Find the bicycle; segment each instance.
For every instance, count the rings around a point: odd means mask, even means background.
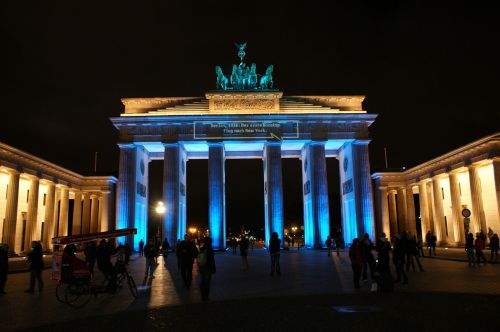
[[[78,275],[71,271],[71,268],[63,265],[63,275],[56,288],[56,298],[61,302],[69,305],[75,308],[83,308],[90,300],[93,294],[96,298],[99,293],[110,293],[108,285],[110,279],[108,275],[102,285],[96,285],[91,282],[90,274],[86,274]],[[137,287],[133,278],[129,273],[125,264],[118,264],[115,267],[117,275],[116,278],[116,288],[118,289],[122,288],[122,283],[126,280],[133,298],[138,298],[138,292]]]

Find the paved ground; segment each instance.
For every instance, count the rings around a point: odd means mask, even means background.
[[[143,258],[136,258],[131,264],[132,273],[137,283],[141,284],[139,297],[135,302],[125,288],[115,295],[102,294],[95,298],[83,309],[75,309],[58,302],[55,297],[55,282],[49,280],[49,270],[44,270],[45,288],[42,294],[29,295],[22,292],[28,285],[29,273],[10,274],[6,290],[8,294],[0,297],[0,330],[16,330],[39,326],[38,330],[87,330],[96,328],[109,329],[109,324],[127,330],[146,329],[190,330],[204,326],[219,330],[224,326],[247,330],[258,328],[266,330],[301,330],[307,328],[317,330],[322,326],[336,325],[340,330],[345,329],[357,330],[371,326],[384,326],[391,330],[399,324],[410,330],[436,330],[454,326],[461,330],[470,322],[487,328],[491,320],[473,320],[474,315],[487,317],[489,310],[493,316],[499,307],[498,296],[490,296],[500,294],[500,265],[489,265],[478,268],[469,268],[465,263],[449,260],[423,259],[425,272],[409,272],[410,282],[408,286],[398,285],[395,294],[371,294],[369,282],[358,292],[352,286],[350,265],[346,253],[328,257],[325,252],[311,251],[289,252],[281,254],[282,277],[269,277],[269,258],[266,252],[256,249],[249,257],[250,271],[242,271],[240,257],[225,253],[216,254],[217,272],[212,281],[211,302],[201,304],[197,280],[189,291],[184,289],[176,266],[175,257],[170,255],[165,269],[161,256],[155,278],[150,285],[142,279],[144,268]],[[370,312],[345,314],[337,312],[333,306],[362,305],[358,310]],[[193,275],[197,279],[196,268]]]

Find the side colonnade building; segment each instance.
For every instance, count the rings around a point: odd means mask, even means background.
[[[434,159],[402,172],[382,172],[373,174],[375,197],[377,233],[383,232],[392,236],[403,231],[407,231],[424,239],[428,231],[435,234],[438,244],[456,246],[465,245],[465,225],[462,211],[467,208],[470,212],[469,232],[474,234],[480,232],[487,233],[490,229],[500,235],[500,133],[496,133],[452,151]]]
[[[9,245],[9,253],[14,254],[20,254],[29,252],[32,241],[41,241],[44,250],[52,250],[51,238],[59,236],[85,234],[115,229],[115,188],[117,180],[114,176],[83,176],[8,145],[0,142],[0,241]]]

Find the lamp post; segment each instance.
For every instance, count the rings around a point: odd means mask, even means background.
[[[158,223],[157,232],[157,236],[158,236],[162,235],[160,229],[162,222],[162,217],[166,211],[166,207],[163,201],[159,201],[156,206],[155,211],[159,217],[160,222]]]

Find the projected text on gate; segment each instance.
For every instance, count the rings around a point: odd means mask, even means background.
[[[194,139],[268,139],[298,138],[299,134],[298,121],[229,121],[207,122],[198,121],[194,123]]]

